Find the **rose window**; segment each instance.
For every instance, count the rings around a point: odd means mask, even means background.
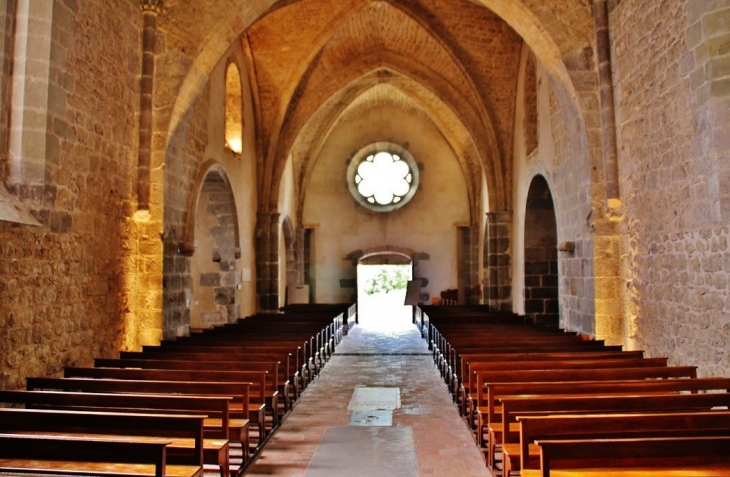
[[[418,169],[411,155],[403,148],[394,144],[386,143],[377,143],[363,149],[355,155],[348,170],[348,180],[351,192],[356,200],[367,208],[381,212],[387,212],[399,208],[410,200],[418,186]]]

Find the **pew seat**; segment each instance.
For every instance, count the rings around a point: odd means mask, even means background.
[[[166,451],[170,440],[165,438],[145,437],[138,437],[133,440],[120,437],[115,439],[100,438],[91,436],[81,437],[37,435],[0,434],[0,471],[5,472],[43,474],[53,474],[116,477],[203,477],[203,468],[199,465],[167,465],[166,460]]]

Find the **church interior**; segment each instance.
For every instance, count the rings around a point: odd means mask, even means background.
[[[252,316],[276,316],[300,288],[310,304],[355,303],[359,264],[407,264],[419,285],[418,302],[434,309],[451,302],[516,315],[533,324],[551,326],[628,351],[642,350],[646,358],[667,357],[669,366],[695,366],[697,377],[730,377],[730,0],[114,0],[0,0],[0,385],[2,391],[25,389],[27,376],[61,376],[65,367],[92,366],[95,358],[112,358]]]

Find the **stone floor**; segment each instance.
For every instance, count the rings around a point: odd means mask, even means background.
[[[317,461],[336,466],[331,475],[354,476],[379,475],[407,475],[453,477],[490,476],[467,427],[459,415],[416,327],[406,319],[398,319],[397,326],[385,330],[386,317],[381,316],[381,321],[363,322],[351,330],[316,381],[309,386],[285,421],[244,475],[248,476],[317,477],[324,474],[309,466],[317,452]],[[404,459],[404,472],[388,471],[392,454],[373,454],[389,456],[379,460],[374,457],[369,467],[361,459],[332,455],[333,447],[320,445],[325,437],[349,427],[352,413],[348,408],[356,387],[399,387],[401,407],[392,411],[392,425],[408,432],[408,453],[415,456],[415,462]],[[362,435],[361,447],[364,453],[372,450],[372,436],[351,431],[349,435]],[[405,444],[392,442],[393,447]]]

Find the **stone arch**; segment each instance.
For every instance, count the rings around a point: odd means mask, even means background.
[[[448,136],[441,117],[444,110],[448,111],[446,115],[454,117],[468,133],[480,155],[471,159],[473,163],[462,164],[467,181],[470,204],[476,204],[480,185],[478,168],[483,168],[488,176],[490,200],[501,208],[507,208],[510,197],[504,192],[508,177],[507,168],[499,148],[494,124],[490,112],[479,100],[475,102],[468,78],[460,77],[461,82],[457,85],[445,80],[437,71],[397,51],[377,49],[361,51],[339,70],[343,72],[335,77],[311,78],[311,70],[302,78],[294,96],[299,99],[291,104],[277,137],[271,139],[276,149],[272,149],[273,159],[269,161],[271,172],[269,182],[264,186],[272,189],[265,192],[263,200],[273,202],[277,196],[278,181],[283,169],[283,162],[293,144],[307,124],[326,103],[328,98],[343,96],[337,101],[340,111],[374,84],[382,83],[397,84],[399,88],[421,104],[438,103],[440,107],[431,109],[433,122]],[[333,111],[328,120],[332,122],[337,119],[338,111]],[[423,90],[416,94],[418,88]]]
[[[409,250],[396,247],[381,247],[383,248],[369,249],[363,252],[363,255],[358,258],[357,263],[360,264],[407,264],[414,263],[413,252]]]
[[[319,128],[319,138],[326,135],[347,106],[371,88],[374,83],[386,81],[394,85],[421,106],[440,97],[437,93],[412,78],[429,77],[429,85],[440,85],[442,96],[448,96],[447,100],[439,99],[434,103],[444,107],[437,112],[424,106],[424,110],[432,111],[431,118],[447,139],[452,148],[457,151],[463,148],[455,146],[453,135],[443,123],[442,117],[452,117],[469,137],[466,147],[471,154],[456,154],[460,159],[468,190],[471,218],[474,223],[477,219],[477,204],[481,183],[482,168],[486,173],[488,185],[487,191],[490,196],[490,203],[505,204],[508,199],[505,192],[506,175],[505,168],[498,149],[492,125],[484,121],[466,99],[450,85],[444,83],[432,72],[393,52],[372,52],[351,65],[343,77],[338,91],[333,91],[332,100],[336,105],[328,116],[318,117],[316,124],[308,121],[316,116],[314,111],[305,121],[300,118],[301,128],[289,123],[285,125],[287,143],[281,146],[281,154],[293,145],[304,128]],[[278,155],[272,166],[274,177],[272,188],[277,187],[283,168]],[[305,183],[312,164],[304,164]],[[375,57],[380,58],[378,66],[373,69],[372,62]],[[271,190],[270,199],[277,196],[276,188]],[[302,193],[306,192],[306,183],[299,185]],[[307,154],[306,158],[316,157],[316,154]],[[298,111],[292,113],[303,114]]]
[[[558,269],[558,256],[557,243],[558,237],[555,208],[549,184],[544,176],[537,174],[531,180],[525,207],[524,260],[524,269],[525,281],[523,294],[525,315],[535,322],[558,326],[559,318]]]
[[[583,154],[588,148],[589,141],[583,116],[585,107],[589,106],[577,92],[566,63],[575,52],[590,46],[592,41],[592,19],[589,7],[577,0],[566,0],[559,10],[552,8],[529,7],[516,0],[478,0],[478,2],[496,14],[515,30],[532,49],[541,63],[549,72],[570,131],[571,148],[575,154]],[[296,3],[298,0],[265,0],[254,5],[242,5],[236,14],[221,19],[220,28],[201,36],[199,53],[182,82],[171,112],[167,134],[167,145],[164,160],[171,160],[178,129],[184,128],[186,116],[204,90],[207,78],[218,59],[229,45],[244,33],[246,29],[262,16]],[[260,191],[271,200],[278,196],[269,189],[276,184],[274,171],[261,171],[263,180],[259,185]],[[560,12],[569,12],[574,17],[571,29],[566,29]],[[349,15],[345,15],[331,22],[335,25]],[[327,35],[322,35],[321,44],[327,41]],[[494,210],[509,210],[509,207],[498,207]],[[273,139],[274,143],[278,142],[278,133]],[[490,200],[491,205],[497,201]]]
[[[196,196],[188,223],[188,240],[192,239],[193,248],[190,269],[190,322],[192,326],[202,327],[218,323],[233,322],[239,316],[239,305],[236,291],[239,281],[237,261],[240,257],[240,240],[237,222],[236,206],[230,182],[224,169],[219,164],[215,163],[203,169],[196,183]]]
[[[527,6],[518,0],[476,0],[481,4],[495,13],[514,29],[532,49],[541,63],[546,67],[563,89],[560,99],[564,104],[575,103],[575,108],[580,111],[572,81],[562,58],[577,50],[590,44],[591,38],[583,34],[584,29],[592,33],[592,21],[589,8],[577,0],[569,2],[562,10],[566,10],[579,12],[573,24],[580,33],[573,36],[560,20],[558,9],[549,9],[535,13]],[[262,16],[297,2],[290,0],[263,0],[253,4],[239,0],[240,7],[228,10],[237,13],[227,15],[221,22],[218,28],[208,30],[207,34],[201,35],[199,42],[199,52],[182,82],[170,116],[167,138],[168,142],[176,137],[175,132],[186,120],[186,115],[204,90],[208,76],[229,45],[238,38],[249,27]],[[165,150],[170,150],[169,143]]]
[[[439,114],[428,114],[433,111],[427,107],[436,96],[423,86],[405,77],[398,75],[391,77],[387,84],[380,83],[373,85],[372,82],[382,75],[393,75],[387,69],[372,71],[340,90],[319,108],[299,132],[291,147],[302,159],[296,173],[296,179],[300,219],[315,161],[335,126],[346,114],[349,109],[375,90],[387,87],[397,89],[402,96],[417,109],[425,112],[436,128],[440,131],[459,160],[467,186],[471,219],[476,222],[478,215],[476,198],[482,193],[482,189],[489,190],[486,186],[487,179],[482,170],[480,165],[483,160],[479,151],[484,146],[483,135],[479,134],[475,137],[456,113],[445,105],[439,109]],[[383,99],[379,98],[372,103],[382,104]],[[444,104],[437,100],[435,104]],[[388,97],[393,101],[393,94]]]

